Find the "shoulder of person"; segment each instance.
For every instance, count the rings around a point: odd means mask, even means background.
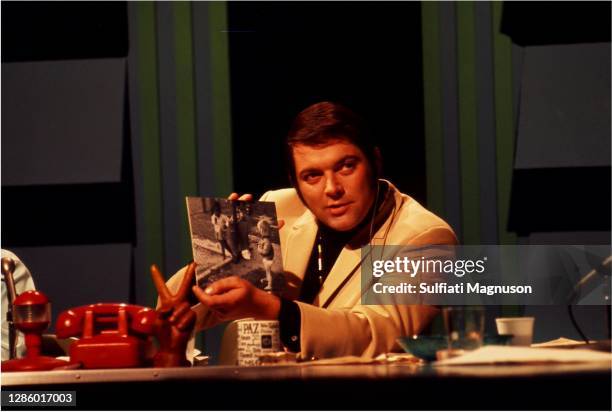
[[[35,288],[34,282],[31,273],[26,265],[21,260],[17,255],[10,251],[5,249],[1,249],[1,258],[9,258],[13,260],[15,264],[15,268],[13,272],[13,278],[18,294],[26,290],[34,290]],[[1,275],[2,278],[4,282],[4,275]]]
[[[294,188],[281,188],[283,189],[270,190],[266,192],[261,196],[259,200],[264,201],[282,202],[293,201],[295,197],[299,202],[299,196]]]
[[[388,239],[395,244],[453,244],[457,243],[456,235],[448,223],[438,216],[424,207],[417,201],[411,197],[403,193],[397,192],[402,201],[402,205],[397,214],[393,228],[394,239]]]

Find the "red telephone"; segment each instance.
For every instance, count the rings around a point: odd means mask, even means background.
[[[153,334],[157,313],[151,308],[121,303],[98,303],[70,309],[61,313],[56,321],[56,334],[58,338],[79,337],[79,340],[72,343],[69,350],[71,362],[81,362],[84,368],[88,369],[105,368],[123,368],[144,366],[147,337]]]

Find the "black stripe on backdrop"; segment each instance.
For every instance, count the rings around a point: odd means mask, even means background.
[[[568,168],[515,169],[513,176],[511,204],[509,223],[509,231],[516,231],[519,236],[525,236],[533,232],[578,231],[610,231],[611,225],[610,211],[611,207],[611,167],[575,167]]]
[[[79,59],[128,56],[127,6],[125,2],[2,2],[1,28],[2,62]]]
[[[283,166],[285,137],[293,119],[301,110],[313,103],[326,100],[342,103],[363,116],[382,152],[384,162],[383,175],[402,190],[426,204],[425,149],[423,118],[422,54],[420,2],[228,2],[228,24],[231,72],[232,137],[235,191],[260,194],[267,190],[287,186],[288,180]]]
[[[121,183],[100,183],[96,184],[15,186],[2,187],[2,247],[23,247],[80,244],[126,243],[133,243],[135,238],[134,230],[133,195],[131,184]]]
[[[501,32],[511,37],[514,43],[522,46],[556,44],[588,43],[597,42],[610,42],[611,38],[610,29],[610,20],[611,6],[610,2],[593,1],[567,2],[524,2],[504,2]]]

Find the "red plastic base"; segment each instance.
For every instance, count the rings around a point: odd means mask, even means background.
[[[71,362],[81,363],[84,369],[131,368],[144,366],[144,341],[132,336],[119,336],[112,334],[106,335],[98,335],[92,338],[84,338],[72,343],[70,349],[70,356]]]
[[[40,357],[15,359],[4,361],[1,364],[1,368],[2,372],[34,371],[42,371],[51,370],[60,367],[65,367],[71,364],[69,362],[51,357],[43,356],[38,356]]]

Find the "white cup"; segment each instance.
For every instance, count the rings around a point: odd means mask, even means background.
[[[496,318],[497,331],[501,335],[514,335],[510,343],[513,346],[530,346],[532,342],[534,322],[536,320],[532,317],[518,317],[514,318]]]
[[[266,353],[272,353],[282,351],[279,329],[279,322],[275,320],[268,320],[264,321],[248,319],[238,321],[237,326],[237,361],[239,366],[251,366],[260,365],[259,356]]]

